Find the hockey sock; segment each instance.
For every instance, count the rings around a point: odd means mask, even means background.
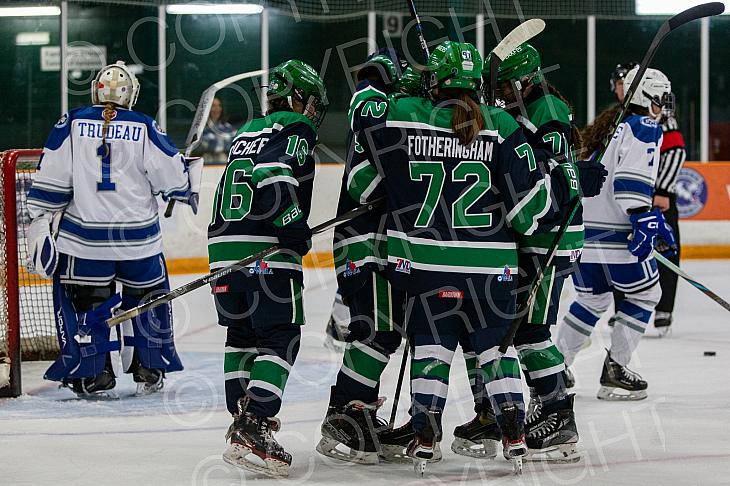
[[[259,354],[255,357],[250,373],[250,379],[246,393],[251,399],[248,410],[258,417],[274,417],[279,412],[284,391],[292,366],[296,359],[300,345],[301,326],[296,324],[286,324],[255,330],[258,343]]]
[[[412,336],[415,343],[410,371],[411,379],[412,408],[411,413],[413,420],[414,431],[432,425],[429,420],[430,413],[435,413],[439,414],[443,411],[447,397],[450,368],[456,345],[456,340],[443,339],[444,344],[452,344],[449,348],[435,344],[418,344],[425,341],[433,341],[433,336]],[[440,423],[436,434],[440,437]]]
[[[356,341],[347,344],[344,354],[342,365],[338,374],[334,392],[332,405],[344,405],[353,400],[360,400],[366,403],[372,403],[377,400],[380,378],[389,361],[389,356],[364,343]]]
[[[476,353],[472,351],[465,351],[464,349],[463,354],[467,371],[467,375],[474,400],[474,410],[478,415],[484,407],[483,403],[487,400],[482,371],[478,364],[478,359]]]
[[[661,292],[659,285],[655,285],[638,293],[626,294],[625,298],[620,304],[615,315],[615,325],[612,333],[610,354],[615,361],[623,366],[628,365],[632,355],[651,320],[654,307],[660,298]]]
[[[564,372],[565,368],[563,356],[550,339],[539,343],[529,344],[522,344],[517,346],[521,367],[525,374],[526,380],[530,387],[534,388],[542,403],[547,404],[554,400],[559,400],[565,397],[566,393]]]
[[[596,324],[603,312],[607,309],[611,299],[611,293],[595,295],[579,292],[575,301],[571,304],[570,308],[558,330],[558,337],[555,341],[560,351],[563,355],[566,366],[570,366],[578,352],[592,333]]]
[[[515,348],[510,346],[504,356],[497,360],[499,346],[495,346],[479,354],[479,360],[486,385],[486,390],[500,425],[502,424],[501,409],[505,406],[515,405],[518,409],[518,420],[524,423],[525,412],[524,398],[522,392],[522,385],[519,365]]]
[[[258,353],[256,347],[246,348],[239,348],[226,345],[224,359],[224,369],[225,391],[227,408],[232,415],[237,413],[237,403],[238,399],[244,396],[250,377],[251,368]]]

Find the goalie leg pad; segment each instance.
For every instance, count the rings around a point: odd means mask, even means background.
[[[137,362],[147,369],[155,369],[167,372],[181,371],[183,366],[175,348],[174,341],[172,307],[168,302],[146,312],[135,318],[122,324],[123,342],[122,360],[125,372],[133,372]],[[146,301],[168,291],[170,287],[166,278],[164,284],[145,289],[131,289],[124,286],[122,308],[126,310],[136,307]]]
[[[110,341],[111,330],[103,325],[94,325],[86,327],[83,332],[79,333],[80,324],[84,319],[84,314],[105,303],[114,296],[113,285],[108,285],[103,287],[60,284],[59,274],[55,274],[53,284],[54,309],[57,333],[61,354],[45,373],[44,378],[53,381],[62,381],[99,376],[104,369],[108,353],[120,349],[119,341]]]

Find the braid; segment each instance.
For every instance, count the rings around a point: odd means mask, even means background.
[[[576,124],[575,124],[571,118],[571,142],[575,154],[579,156],[581,153],[583,146],[583,140],[582,135]],[[546,81],[548,93],[555,96],[567,105],[572,117],[573,112],[573,108],[571,104],[554,85]]]
[[[104,120],[102,131],[102,142],[107,152],[107,156],[109,151],[109,147],[106,141],[106,137],[108,130],[109,123],[110,123],[115,112],[114,104],[110,102],[107,102],[103,111],[102,116]]]

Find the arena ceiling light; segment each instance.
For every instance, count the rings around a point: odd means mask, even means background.
[[[38,16],[56,16],[60,15],[61,11],[60,7],[54,6],[42,6],[38,7],[0,7],[0,17],[15,17]]]
[[[208,14],[231,15],[235,14],[242,15],[260,14],[263,10],[263,6],[256,4],[241,3],[219,4],[195,3],[187,3],[185,4],[171,4],[166,6],[166,11],[168,14],[187,15],[195,14],[200,15]]]
[[[637,15],[673,15],[698,4],[700,0],[635,0],[635,11]],[[730,7],[730,1],[725,1],[726,9],[725,14],[728,14],[728,7]]]

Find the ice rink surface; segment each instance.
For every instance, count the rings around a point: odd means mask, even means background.
[[[575,406],[583,460],[573,465],[526,464],[523,477],[512,476],[512,468],[504,459],[481,461],[455,455],[449,450],[453,427],[472,418],[472,401],[460,352],[452,365],[450,392],[445,414],[444,461],[429,467],[424,478],[417,477],[409,465],[354,466],[321,457],[314,449],[341,356],[323,347],[323,331],[330,312],[335,286],[332,270],[308,271],[305,304],[307,318],[300,355],[287,385],[278,440],[295,458],[286,484],[491,484],[566,484],[693,485],[730,484],[730,314],[684,282],[680,284],[672,336],[660,339],[653,328],[646,333],[630,366],[649,382],[649,398],[636,403],[599,402],[595,397],[609,333],[603,318],[589,348],[580,353],[574,367],[577,380]],[[217,326],[211,296],[204,288],[175,302],[177,346],[187,370],[171,375],[162,394],[141,398],[128,396],[135,390],[129,375],[118,378],[119,401],[91,402],[73,400],[70,390],[61,390],[40,378],[48,363],[23,364],[24,397],[0,402],[0,485],[90,484],[213,485],[274,484],[278,482],[239,470],[221,461],[225,433],[230,421],[223,395],[222,371],[224,330]],[[730,261],[686,261],[682,267],[725,298],[730,300]],[[381,393],[392,397],[400,358],[397,354],[385,372]],[[397,426],[406,420],[407,399],[400,403]],[[193,276],[173,277],[173,287],[190,280]],[[389,417],[391,401],[386,401],[380,415]],[[564,312],[573,291],[567,289],[563,296]],[[703,351],[717,351],[715,357],[703,357]]]

